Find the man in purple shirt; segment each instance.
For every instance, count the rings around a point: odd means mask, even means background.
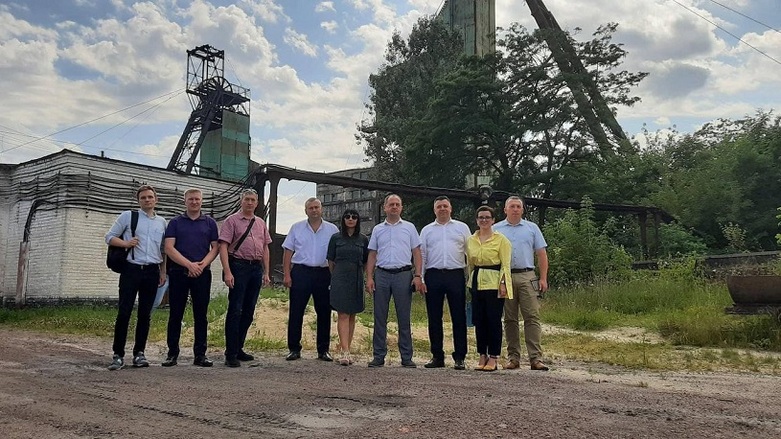
[[[253,189],[245,189],[241,195],[241,211],[231,215],[223,222],[219,236],[220,259],[223,267],[224,281],[229,290],[228,297],[228,307],[225,323],[226,348],[225,353],[225,364],[230,367],[241,367],[240,361],[251,361],[255,358],[243,350],[248,330],[252,323],[256,305],[261,287],[270,283],[269,245],[271,238],[265,222],[253,213],[258,205],[258,193]]]
[[[180,351],[179,346],[182,321],[189,294],[192,300],[194,323],[194,366],[211,367],[213,363],[206,357],[207,339],[207,314],[210,295],[212,277],[210,265],[216,257],[219,250],[218,243],[218,228],[215,220],[201,213],[202,193],[200,189],[188,189],[184,195],[187,212],[172,219],[168,224],[165,235],[165,249],[168,260],[170,314],[167,329],[168,356],[161,366],[168,367],[176,365]]]

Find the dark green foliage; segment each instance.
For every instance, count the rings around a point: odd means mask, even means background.
[[[678,218],[682,224],[694,229],[703,236],[711,249],[722,249],[726,252],[738,250],[772,250],[776,248],[777,223],[775,217],[781,185],[781,120],[766,113],[760,113],[753,117],[734,121],[722,120],[713,124],[708,124],[696,133],[664,142],[653,155],[660,156],[664,171],[658,186],[649,197],[652,203],[666,210]],[[745,230],[745,242],[742,249],[735,249],[733,232],[736,227]]]
[[[579,210],[570,210],[561,218],[546,226],[544,232],[548,245],[548,252],[550,265],[549,278],[554,279],[557,285],[568,285],[601,281],[627,279],[631,269],[631,257],[624,249],[614,244],[604,231],[599,229],[593,219],[594,213],[589,201],[586,197],[583,202],[583,208]]]

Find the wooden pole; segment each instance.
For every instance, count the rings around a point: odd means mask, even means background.
[[[22,241],[20,244],[17,272],[16,295],[16,307],[20,307],[24,305],[26,300],[26,289],[27,267],[27,261],[29,250],[29,242]]]

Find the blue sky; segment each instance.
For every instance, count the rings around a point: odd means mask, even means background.
[[[381,66],[386,43],[395,30],[406,35],[419,17],[436,13],[443,0],[282,0],[196,1],[160,0],[141,2],[119,0],[0,0],[0,94],[4,110],[0,115],[0,163],[18,163],[64,148],[165,167],[192,109],[185,94],[186,51],[204,43],[226,51],[225,69],[228,80],[252,89],[252,159],[324,172],[366,165],[361,146],[354,141],[355,127],[366,115],[364,105],[369,95],[368,76]],[[619,22],[616,40],[629,51],[624,67],[651,73],[636,91],[643,101],[632,108],[619,108],[619,123],[633,136],[645,125],[652,131],[672,127],[686,133],[715,118],[738,118],[760,109],[777,110],[781,105],[781,2],[777,0],[546,0],[546,4],[564,29],[582,28],[583,39],[604,22]],[[280,188],[280,231],[303,215],[303,201],[315,193],[313,184],[284,181]],[[536,27],[523,0],[496,0],[497,25],[507,27],[511,22]]]

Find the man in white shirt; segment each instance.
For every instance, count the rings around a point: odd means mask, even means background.
[[[465,223],[451,219],[452,207],[447,196],[439,196],[434,201],[435,221],[425,226],[421,232],[421,249],[424,271],[425,296],[428,320],[428,330],[431,348],[432,359],[423,366],[427,368],[438,368],[445,367],[443,341],[443,309],[445,297],[447,299],[452,323],[454,347],[452,357],[455,363],[454,368],[458,370],[465,370],[464,360],[467,350],[467,337],[465,289],[466,243],[471,233],[469,228]]]
[[[166,226],[166,220],[155,213],[155,209],[158,199],[155,189],[148,185],[143,185],[138,188],[136,195],[139,204],[138,217],[135,233],[131,232],[133,211],[125,211],[117,219],[105,237],[107,244],[128,249],[127,264],[120,275],[118,312],[115,324],[113,348],[114,355],[108,370],[118,370],[124,368],[125,347],[129,323],[135,302],[138,296],[137,320],[132,363],[134,367],[148,367],[149,363],[144,354],[148,336],[152,307],[158,287],[165,282],[165,272],[166,258],[162,251],[162,244]]]
[[[387,321],[391,296],[393,297],[398,321],[398,342],[402,367],[413,368],[417,367],[413,359],[413,349],[411,331],[411,317],[412,287],[422,293],[426,290],[421,278],[422,260],[420,248],[420,238],[414,225],[401,219],[402,203],[401,198],[394,193],[385,197],[384,206],[386,220],[374,227],[368,246],[369,252],[366,268],[367,276],[366,289],[374,298],[373,359],[368,363],[369,367],[384,367],[387,350]]]
[[[331,277],[327,261],[327,249],[331,236],[340,231],[336,225],[322,219],[322,206],[319,199],[312,197],[305,202],[305,211],[307,219],[293,224],[282,246],[284,250],[283,261],[284,285],[290,289],[289,314],[287,335],[289,352],[285,359],[289,361],[301,359],[301,344],[303,320],[307,304],[313,298],[317,319],[317,330],[316,340],[318,359],[325,361],[333,361],[329,351],[331,318],[330,295],[329,289]]]

